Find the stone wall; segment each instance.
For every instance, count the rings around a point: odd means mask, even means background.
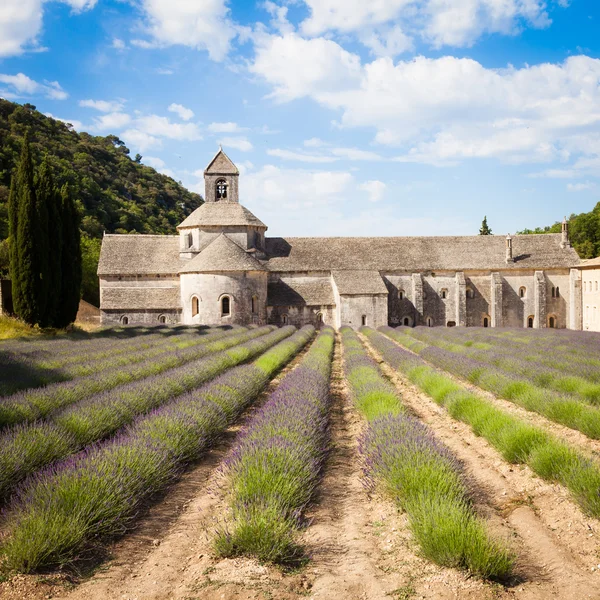
[[[340,315],[340,326],[347,325],[356,329],[363,325],[367,325],[376,328],[388,324],[388,298],[386,294],[380,294],[376,295],[341,295],[339,307]]]
[[[583,269],[581,273],[581,278],[582,314],[583,329],[589,331],[600,331],[600,268],[594,268],[592,269]]]
[[[250,226],[210,227],[201,227],[180,229],[179,233],[180,239],[180,253],[182,258],[193,258],[199,253],[200,249],[206,247],[220,235],[224,233],[241,247],[245,249],[256,248],[260,250],[264,250],[264,230],[257,227]],[[192,246],[188,246],[188,237],[190,233],[192,236]]]
[[[305,325],[313,325],[317,327],[322,324],[336,327],[335,322],[336,310],[334,306],[267,306],[267,323],[282,326],[289,324],[293,325],[299,328]]]
[[[127,311],[105,310],[101,310],[101,321],[102,325],[121,325],[126,324],[130,325],[137,324],[149,325],[170,324],[177,324],[181,322],[181,310],[149,310],[131,310]],[[125,319],[127,319],[127,323],[124,323]]]
[[[187,273],[181,275],[181,294],[183,310],[183,323],[188,324],[217,325],[230,325],[265,324],[267,319],[266,309],[267,299],[267,272],[243,272],[241,273]],[[226,295],[230,297],[230,315],[223,315],[221,300]],[[192,317],[192,296],[197,296],[199,300],[199,314]],[[256,297],[256,313],[252,312],[252,297]]]

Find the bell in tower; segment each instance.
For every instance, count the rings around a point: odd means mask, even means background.
[[[234,202],[239,203],[238,186],[239,172],[237,168],[221,148],[220,149],[204,171],[205,185],[205,202]]]

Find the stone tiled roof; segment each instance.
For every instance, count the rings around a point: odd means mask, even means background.
[[[108,234],[103,238],[98,269],[98,275],[159,274],[177,274],[181,265],[179,254],[179,235],[126,235]]]
[[[259,261],[233,241],[226,234],[221,234],[194,258],[185,262],[183,266],[179,269],[179,273],[235,272],[244,271],[265,271],[267,270]]]
[[[209,227],[228,226],[252,226],[267,229],[267,226],[247,209],[237,202],[231,202],[222,201],[218,202],[206,202],[190,214],[178,227],[178,229],[203,226]]]
[[[583,260],[582,260],[579,266],[582,268],[587,268],[600,267],[600,257],[595,258]]]
[[[121,311],[152,309],[160,310],[175,309],[181,308],[180,293],[179,288],[159,288],[131,287],[107,287],[102,290],[101,305],[101,310],[123,310]]]
[[[577,266],[581,261],[573,248],[560,249],[561,234],[556,234],[513,235],[513,263],[505,263],[505,236],[390,237],[288,238],[266,238],[266,250],[269,257],[267,265],[270,271],[280,272],[346,270],[405,271],[448,270],[499,270],[565,268]]]
[[[216,174],[240,174],[236,166],[221,148],[220,148],[211,161],[205,170],[205,173]]]
[[[331,306],[335,304],[334,296],[331,284],[330,279],[325,277],[321,277],[308,280],[304,280],[296,278],[291,278],[268,283],[267,297],[269,306],[300,306],[304,305],[309,306]]]
[[[341,271],[337,270],[332,272],[333,278],[338,291],[340,295],[382,294],[388,294],[388,291],[379,272],[371,270],[351,270]]]

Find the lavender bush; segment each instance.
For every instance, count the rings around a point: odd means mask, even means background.
[[[88,447],[81,453],[34,476],[23,484],[14,498],[6,514],[6,534],[1,545],[2,569],[6,572],[30,572],[43,567],[66,564],[83,555],[102,539],[122,533],[153,494],[169,485],[189,461],[199,457],[219,433],[232,423],[248,403],[259,394],[275,371],[283,366],[313,335],[314,329],[308,326],[267,351],[268,361],[257,359],[252,363],[234,368],[202,387],[180,397],[175,401],[140,418],[119,436],[101,444]],[[270,333],[262,338],[264,348],[294,331],[293,326]],[[258,347],[259,339],[252,342]]]
[[[470,425],[475,434],[484,438],[499,451],[506,460],[513,463],[525,463],[542,478],[560,483],[569,489],[576,501],[585,513],[600,518],[600,465],[582,452],[550,434],[544,429],[524,422],[520,419],[496,407],[483,397],[468,390],[442,372],[424,362],[421,358],[402,348],[381,333],[365,327],[363,332],[388,364],[403,373],[435,401],[447,409],[451,416]]]
[[[246,428],[227,463],[227,471],[230,483],[231,524],[219,533],[215,542],[218,552],[225,556],[250,555],[269,562],[290,563],[301,558],[301,550],[295,542],[295,533],[301,515],[317,486],[326,451],[328,433],[329,383],[335,337],[332,328],[323,329],[299,365],[283,379],[262,408],[255,414]]]
[[[564,396],[540,387],[524,379],[516,373],[508,373],[483,362],[434,346],[428,346],[418,350],[418,354],[428,362],[448,372],[463,378],[474,384],[499,396],[520,405],[527,410],[541,414],[551,420],[571,428],[576,429],[593,439],[600,439],[600,410],[578,400]],[[379,328],[385,335],[404,344],[406,336],[389,327]]]
[[[373,483],[380,483],[407,514],[412,532],[424,555],[438,564],[465,569],[483,578],[504,578],[511,573],[514,557],[503,545],[490,538],[484,522],[477,517],[470,502],[467,487],[463,480],[460,466],[448,449],[435,438],[428,428],[413,417],[408,415],[396,390],[382,374],[378,366],[370,357],[357,335],[352,329],[346,327],[341,329],[344,357],[344,370],[354,402],[369,422],[360,444],[368,478]]]
[[[18,482],[52,460],[71,454],[86,445],[109,436],[141,414],[148,411],[197,386],[227,369],[262,352],[271,345],[290,335],[293,329],[289,327],[273,331],[273,327],[264,327],[206,345],[212,349],[212,354],[157,375],[94,396],[51,416],[52,428],[45,423],[35,423],[17,428],[17,434],[10,430],[0,439],[0,499],[5,498]],[[61,435],[62,445],[53,443],[58,431]],[[22,440],[29,436],[36,442],[24,444]]]
[[[70,381],[57,383],[45,387],[21,391],[11,396],[0,399],[0,428],[45,417],[57,410],[101,392],[110,390],[120,385],[148,377],[197,359],[231,343],[238,343],[234,340],[243,340],[247,332],[241,328],[227,331],[216,331],[198,339],[188,347],[177,351],[167,347],[159,356],[154,356],[134,365],[126,365],[119,368],[112,368]]]

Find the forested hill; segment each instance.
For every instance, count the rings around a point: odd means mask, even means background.
[[[588,213],[573,214],[568,218],[569,226],[569,236],[572,244],[582,259],[593,258],[600,256],[600,202]],[[561,223],[558,222],[551,226],[539,227],[535,229],[526,229],[517,233],[523,234],[540,233],[561,233]]]
[[[129,150],[118,137],[111,135],[105,137],[76,132],[65,123],[44,115],[29,104],[21,105],[0,99],[0,276],[7,276],[7,244],[2,242],[8,236],[7,203],[11,174],[20,153],[24,132],[28,130],[32,151],[36,164],[40,164],[43,155],[47,154],[56,181],[60,186],[66,182],[70,183],[78,203],[81,221],[84,268],[84,298],[97,303],[97,290],[94,271],[103,232],[116,233],[175,233],[177,224],[203,203],[200,195],[191,192],[172,179],[139,162],[142,156],[131,157]]]

